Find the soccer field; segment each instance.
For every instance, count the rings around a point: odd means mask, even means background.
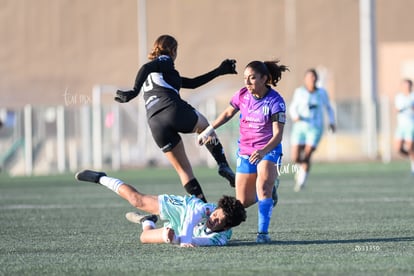
[[[133,210],[128,203],[106,188],[94,184],[75,181],[73,175],[11,178],[0,174],[0,275],[287,275],[414,275],[414,177],[409,175],[407,163],[394,163],[386,165],[379,163],[354,163],[350,164],[315,164],[306,189],[299,193],[293,192],[293,176],[288,170],[282,175],[279,191],[279,203],[273,214],[270,232],[273,242],[265,245],[256,245],[255,238],[257,219],[257,206],[248,208],[248,220],[233,230],[233,238],[229,246],[210,248],[182,248],[170,245],[144,245],[139,243],[140,226],[129,223],[123,214]],[[110,174],[136,186],[141,192],[155,194],[164,193],[183,194],[177,175],[172,169],[148,169]],[[195,172],[209,201],[215,201],[223,194],[234,195],[234,190],[217,175],[214,169],[196,168]]]

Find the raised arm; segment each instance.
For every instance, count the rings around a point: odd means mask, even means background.
[[[190,78],[182,77],[182,88],[194,89],[203,85],[207,83],[217,77],[221,75],[230,74],[237,74],[236,69],[235,71],[236,62],[235,60],[225,59],[220,65],[220,66],[213,70],[207,73],[194,78]]]

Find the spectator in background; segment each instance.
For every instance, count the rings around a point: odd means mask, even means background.
[[[336,130],[334,112],[331,106],[328,95],[326,90],[316,86],[318,76],[315,69],[309,69],[305,72],[304,81],[304,85],[298,88],[294,92],[293,98],[289,110],[290,116],[293,122],[293,126],[291,134],[292,160],[298,164],[299,168],[295,176],[295,184],[294,191],[300,191],[305,186],[311,165],[311,158],[319,143],[323,133],[324,127],[324,108],[329,116],[329,129],[333,132]]]
[[[397,151],[405,157],[409,158],[411,162],[411,172],[414,176],[414,94],[412,90],[413,84],[412,79],[404,79],[401,84],[401,92],[397,93],[395,97],[395,106],[398,113],[397,116],[397,127],[395,135],[396,145]]]

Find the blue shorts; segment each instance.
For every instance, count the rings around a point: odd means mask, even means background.
[[[242,155],[237,152],[237,157],[236,172],[239,173],[244,173],[248,174],[257,173],[257,166],[260,161],[254,164],[253,164],[249,162],[249,157],[251,156],[246,155]],[[282,146],[280,143],[277,147],[265,155],[262,159],[263,160],[271,161],[277,165],[281,165],[282,153]]]

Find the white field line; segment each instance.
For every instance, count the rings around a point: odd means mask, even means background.
[[[394,203],[401,202],[414,203],[414,198],[412,197],[381,197],[377,198],[334,198],[319,200],[289,200],[283,201],[283,199],[279,200],[281,204],[305,204],[326,203],[359,203],[363,204],[368,203]]]
[[[358,203],[362,204],[375,203],[401,203],[406,202],[414,205],[414,197],[382,197],[380,198],[336,198],[318,201],[319,200],[285,200],[281,199],[278,203],[282,205],[285,204],[314,204],[337,203]],[[46,205],[38,204],[40,205],[32,204],[21,204],[1,205],[0,210],[16,210],[39,209],[73,209],[96,208],[106,208],[111,207],[115,208],[126,207],[126,203],[120,203],[118,204],[76,204],[52,204]]]
[[[87,205],[81,204],[73,205],[75,204],[56,204],[44,205],[38,204],[40,205],[32,204],[20,204],[4,205],[0,206],[0,210],[16,210],[37,209],[75,209],[96,208],[106,208],[110,207],[115,208],[120,207],[124,207],[128,206],[124,203],[125,204],[91,204]]]

